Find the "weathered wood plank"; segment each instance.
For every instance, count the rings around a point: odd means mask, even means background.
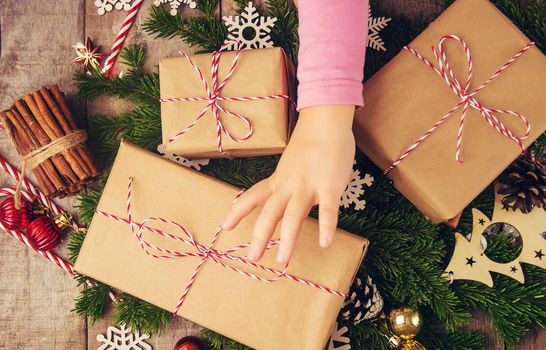
[[[52,264],[45,260],[5,233],[0,232],[0,336],[0,349],[86,349],[86,320],[72,313],[73,300],[79,293],[72,278]],[[71,46],[75,41],[81,41],[83,34],[83,1],[66,0],[44,3],[40,1],[24,0],[2,0],[0,7],[0,109],[8,108],[17,99],[41,85],[56,83],[67,93],[75,114],[80,116],[84,110],[81,100],[72,98],[75,91],[71,78],[75,67],[72,63],[73,52]],[[17,159],[5,136],[0,137],[0,153],[17,165]],[[15,184],[2,172],[0,179],[2,187]],[[62,201],[63,207],[70,208],[74,203],[74,199],[66,199]],[[64,253],[66,248],[62,245],[57,251]]]

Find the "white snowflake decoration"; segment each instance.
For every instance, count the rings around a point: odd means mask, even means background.
[[[270,34],[272,28],[277,20],[275,17],[271,17],[259,16],[252,2],[249,2],[240,16],[224,16],[223,19],[228,29],[229,34],[225,42],[228,43],[228,50],[234,50],[238,48],[236,43],[230,41],[235,39],[240,42],[241,47],[247,49],[267,48],[273,46],[273,43]]]
[[[333,332],[328,342],[326,350],[350,350],[351,348],[350,342],[350,338],[344,335],[348,332],[348,327],[345,326],[341,328],[337,328],[340,327],[336,321]],[[342,345],[336,347],[335,343],[341,343]]]
[[[391,18],[381,17],[374,18],[371,11],[371,7],[369,7],[368,26],[368,33],[367,46],[375,50],[380,51],[387,51],[386,47],[384,42],[380,36],[380,31],[386,27],[391,20]]]
[[[341,200],[340,205],[345,208],[349,208],[351,204],[355,204],[355,210],[362,210],[365,208],[366,202],[362,197],[365,191],[364,186],[370,187],[373,183],[374,179],[370,174],[365,174],[364,179],[360,175],[360,171],[356,169],[353,169],[353,173],[349,182],[347,188],[343,194]]]
[[[108,326],[106,336],[102,334],[97,334],[97,341],[103,344],[96,350],[152,350],[151,346],[145,342],[150,336],[145,334],[141,334],[137,331],[133,333],[130,328],[121,325],[119,329],[113,326]]]
[[[94,4],[97,8],[97,11],[99,15],[103,15],[107,12],[108,12],[112,11],[115,7],[116,10],[122,10],[127,11],[130,9],[132,0],[96,0]]]
[[[161,144],[157,147],[157,151],[164,157],[170,160],[185,166],[189,168],[192,168],[196,170],[201,170],[202,167],[208,165],[210,160],[208,159],[194,159],[190,160],[185,158],[166,151],[165,145]]]
[[[175,16],[178,12],[179,7],[183,4],[184,4],[191,8],[191,9],[195,9],[197,6],[197,2],[193,0],[155,0],[154,3],[155,6],[158,7],[164,4],[168,3],[170,7],[170,15]]]

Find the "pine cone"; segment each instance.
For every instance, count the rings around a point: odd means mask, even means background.
[[[515,161],[499,176],[498,181],[502,184],[499,188],[499,193],[504,196],[502,202],[505,208],[518,209],[527,214],[536,207],[542,208],[546,211],[546,159],[545,152],[541,151],[537,157],[530,157],[522,156]]]
[[[338,319],[351,321],[356,325],[364,320],[372,319],[376,317],[381,313],[384,303],[384,301],[380,293],[370,277],[368,276],[363,284],[362,278],[357,277],[355,280],[349,292],[349,294],[339,314]]]

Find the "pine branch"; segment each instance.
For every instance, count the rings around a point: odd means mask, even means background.
[[[158,38],[164,38],[171,39],[179,37],[192,46],[201,48],[200,52],[211,52],[219,49],[227,37],[227,30],[223,22],[216,17],[215,10],[217,4],[216,0],[198,1],[198,8],[202,11],[202,16],[196,17],[183,18],[180,14],[173,16],[164,8],[152,8],[149,19],[148,17],[143,26],[145,32]]]
[[[157,39],[158,38],[172,39],[180,35],[186,25],[184,20],[181,15],[177,13],[175,16],[171,15],[167,10],[161,7],[155,7],[151,7],[150,17],[147,18],[143,25],[143,30]]]
[[[76,312],[79,315],[87,316],[92,323],[103,318],[107,306],[109,302],[109,297],[110,287],[100,282],[95,282],[95,287],[90,287],[86,286],[75,300],[75,307],[72,311]],[[79,285],[83,284],[87,277],[79,275],[75,277],[79,281]]]
[[[389,343],[387,338],[377,329],[376,325],[366,321],[365,321],[357,326],[356,326],[351,323],[343,323],[343,326],[347,326],[349,330],[348,333],[349,337],[351,340],[351,349],[362,349],[385,350],[391,350],[392,348]]]
[[[235,0],[233,1],[235,6],[234,7],[236,11],[236,13],[240,15],[244,10],[244,9],[248,4],[251,1],[249,0]],[[258,7],[258,13],[260,9]]]
[[[297,54],[299,46],[298,23],[298,15],[296,9],[286,0],[267,0],[264,15],[277,18],[277,20],[271,31],[271,37],[275,46],[283,48],[285,52],[292,61],[293,63],[297,64]]]
[[[530,265],[523,265],[525,278],[525,284],[521,284],[513,279],[503,275],[494,275],[494,289],[477,282],[465,281],[455,281],[452,287],[462,302],[470,308],[484,308],[489,315],[501,341],[507,346],[514,346],[526,334],[531,326],[542,327],[546,326],[546,301],[544,297],[546,293],[546,286],[544,282],[546,278],[546,271]]]
[[[83,192],[78,195],[78,205],[75,207],[79,210],[80,220],[84,225],[88,226],[93,218],[94,212],[97,206],[99,201],[102,194],[104,183],[100,184],[99,182],[98,186],[90,186]],[[74,249],[74,258],[77,258],[77,253]]]
[[[253,350],[246,346],[224,336],[218,333],[208,329],[203,329],[200,334],[211,343],[213,350]]]
[[[124,324],[129,326],[133,329],[138,329],[147,334],[154,335],[159,335],[163,329],[169,325],[171,320],[172,315],[168,312],[160,308],[127,294],[123,293],[118,296],[118,303],[115,305],[117,313],[114,321],[118,324]]]
[[[86,235],[87,229],[79,229],[81,230],[71,232],[69,237],[69,241],[67,246],[69,254],[68,259],[70,263],[74,264],[76,261],[82,245]]]

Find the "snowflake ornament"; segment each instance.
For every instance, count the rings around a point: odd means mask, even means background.
[[[120,328],[112,326],[108,326],[106,336],[102,334],[97,334],[97,341],[103,344],[96,350],[152,350],[151,346],[145,342],[150,336],[145,334],[141,334],[137,331],[133,333],[130,328],[120,325]]]
[[[355,204],[355,210],[362,210],[365,208],[366,202],[362,197],[365,191],[364,186],[371,187],[373,183],[374,179],[370,174],[365,174],[364,178],[361,177],[359,170],[353,169],[352,175],[347,187],[347,188],[343,194],[341,200],[340,205],[345,208],[349,208],[351,204]]]
[[[391,20],[391,18],[381,17],[373,18],[371,10],[371,6],[369,6],[368,27],[368,33],[367,46],[375,50],[380,51],[387,51],[386,47],[384,42],[380,36],[380,31],[386,27]]]
[[[191,8],[191,9],[195,9],[197,6],[197,2],[193,0],[155,0],[154,3],[155,6],[158,7],[164,4],[169,4],[170,8],[170,15],[175,16],[178,12],[179,7],[183,4],[184,4]]]
[[[194,159],[190,160],[185,158],[166,151],[165,145],[161,144],[157,147],[157,150],[163,157],[182,165],[199,171],[204,166],[208,165],[210,160],[208,159]]]
[[[130,9],[132,0],[96,0],[94,4],[97,8],[97,11],[99,15],[103,15],[107,12],[108,12],[112,11],[115,7],[116,10],[122,10],[127,11]]]
[[[349,328],[345,326],[339,329],[339,325],[336,321],[333,332],[329,340],[328,339],[328,344],[326,350],[350,350],[351,348],[350,342],[350,338],[344,335],[346,334]],[[336,344],[342,344],[338,346]]]
[[[237,43],[232,40],[236,40],[240,43],[240,47],[244,49],[255,49],[272,47],[273,43],[270,34],[275,22],[278,20],[274,17],[259,16],[252,2],[249,2],[239,17],[239,15],[231,16],[224,16],[223,19],[227,28],[229,33],[225,43],[229,45],[226,47],[230,50],[234,50],[239,48]]]

